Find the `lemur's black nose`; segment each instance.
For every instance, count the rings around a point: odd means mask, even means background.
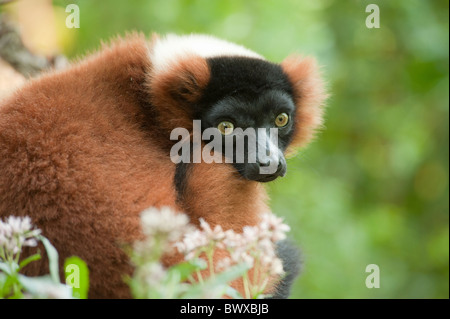
[[[284,161],[280,160],[279,161],[276,173],[274,173],[281,177],[284,177],[286,173],[287,169],[286,163]]]
[[[272,158],[265,161],[261,161],[257,160],[252,169],[251,168],[250,179],[262,182],[268,182],[273,180],[279,177],[285,176],[287,168],[286,163],[284,156],[280,156],[277,158]],[[273,163],[270,161],[277,161],[277,164]]]

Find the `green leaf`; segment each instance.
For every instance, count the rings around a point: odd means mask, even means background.
[[[10,272],[12,274],[0,273],[0,298],[17,299],[22,298],[23,294],[22,293],[22,286],[18,279],[18,274],[14,272]]]
[[[18,271],[19,271],[26,266],[31,262],[33,261],[40,260],[41,258],[40,252],[30,256],[20,262]]]
[[[7,274],[9,275],[11,274],[11,270],[8,264],[4,263],[5,262],[0,262],[0,271],[2,271]]]
[[[227,286],[224,293],[228,296],[232,298],[233,299],[244,299],[244,297],[235,289],[230,286]]]
[[[173,275],[174,272],[178,272],[178,273],[180,277],[180,281],[184,281],[188,279],[188,277],[196,271],[201,270],[205,268],[206,264],[194,263],[186,261],[175,265],[169,268],[168,271],[169,275]]]
[[[81,299],[88,299],[89,281],[89,271],[88,267],[84,261],[80,258],[76,256],[73,256],[66,259],[64,263],[65,276],[65,280],[66,284],[72,287],[73,297]]]
[[[211,278],[207,281],[215,280],[213,281],[219,284],[228,284],[232,282],[234,280],[238,278],[243,276],[250,268],[247,264],[243,263],[235,265],[234,265],[230,267],[224,271],[216,275],[215,278]]]
[[[59,259],[58,253],[54,246],[52,245],[48,239],[41,235],[38,238],[43,244],[46,250],[48,257],[49,261],[49,265],[50,275],[52,279],[55,283],[60,283],[59,272],[59,263],[58,259]]]
[[[30,293],[33,297],[38,298],[49,298],[68,299],[72,299],[72,287],[59,283],[55,283],[53,278],[51,276],[47,275],[39,277],[28,277],[23,275],[19,275],[18,278],[21,285],[22,285],[26,292]]]
[[[230,267],[221,273],[217,274],[213,277],[208,278],[203,284],[198,283],[190,286],[188,290],[182,297],[186,299],[208,298],[219,298],[225,295],[235,298],[241,299],[242,297],[239,293],[229,286],[232,281],[238,278],[243,276],[249,269],[248,265],[243,263]]]
[[[16,276],[11,276],[4,273],[0,273],[0,298],[11,298],[13,295],[14,288],[16,285],[16,291],[21,289],[20,284],[17,280]]]

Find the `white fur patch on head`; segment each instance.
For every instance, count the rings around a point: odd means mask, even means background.
[[[193,55],[208,58],[226,56],[237,56],[264,59],[262,56],[242,46],[207,35],[194,34],[181,36],[170,34],[162,38],[156,40],[153,44],[150,55],[154,72],[158,73],[170,69],[171,65],[184,58]]]

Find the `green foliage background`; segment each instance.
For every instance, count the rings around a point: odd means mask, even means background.
[[[449,215],[448,178],[449,97],[448,0],[429,0],[370,1],[304,0],[275,1],[147,0],[120,1],[60,0],[54,2],[55,8],[64,9],[67,4],[76,3],[80,6],[81,28],[66,30],[65,54],[74,57],[96,49],[101,41],[130,30],[138,30],[148,33],[206,33],[240,43],[262,54],[272,61],[280,62],[289,54],[294,52],[318,56],[331,94],[328,104],[325,128],[314,143],[289,162],[289,175],[270,184],[271,208],[292,226],[291,236],[303,250],[304,270],[293,290],[292,298],[449,298]],[[381,269],[381,288],[369,289],[365,287],[366,265],[376,263]],[[374,2],[380,7],[381,29],[367,29],[365,6]]]

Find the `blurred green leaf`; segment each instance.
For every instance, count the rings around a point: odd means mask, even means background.
[[[64,263],[65,276],[65,280],[66,284],[72,287],[73,297],[80,299],[88,299],[89,283],[89,271],[88,267],[84,261],[80,258],[76,256],[73,256],[66,259]]]
[[[59,272],[59,260],[58,253],[54,246],[52,245],[48,239],[43,236],[38,236],[39,239],[43,244],[46,250],[47,255],[49,260],[49,265],[50,275],[54,283],[60,283]]]
[[[29,264],[30,262],[40,260],[41,258],[40,252],[36,254],[32,255],[21,261],[19,265],[19,271]]]

